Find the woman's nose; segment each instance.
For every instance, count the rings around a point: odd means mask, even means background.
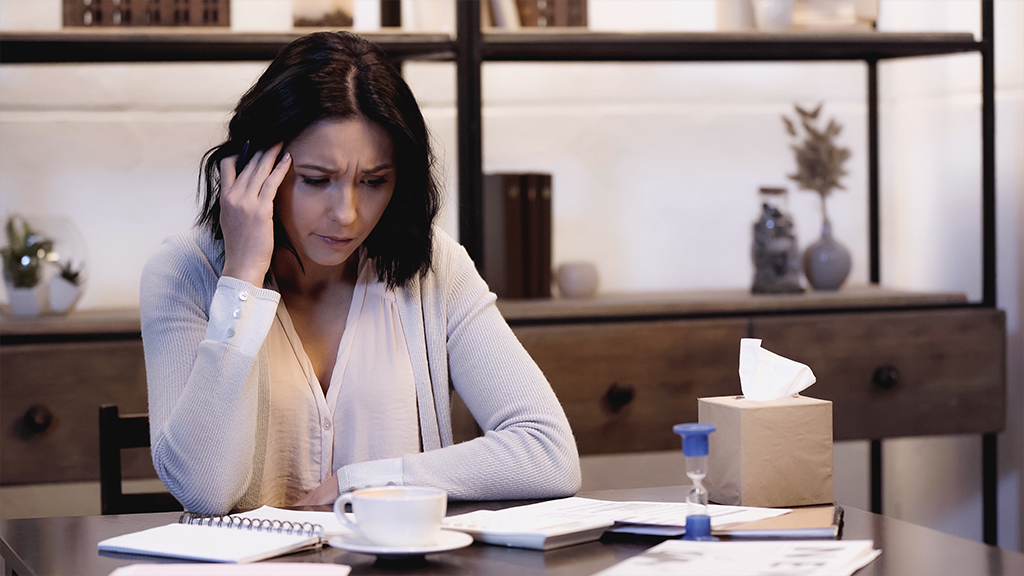
[[[336,221],[343,225],[350,225],[355,222],[358,212],[357,198],[353,186],[346,184],[339,191],[335,196],[330,209],[332,218]]]

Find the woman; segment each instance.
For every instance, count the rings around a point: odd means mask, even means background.
[[[346,33],[316,33],[288,45],[240,101],[229,124],[229,138],[205,156],[197,229],[167,239],[144,269],[141,291],[142,328],[146,358],[153,461],[164,484],[188,510],[215,513],[272,505],[328,503],[347,489],[393,484],[436,486],[461,499],[537,498],[570,495],[580,486],[578,455],[567,420],[547,381],[496,310],[495,300],[462,247],[432,225],[439,204],[427,131],[413,94],[379,47]],[[485,434],[467,443],[453,444],[450,411],[452,389],[462,397]]]

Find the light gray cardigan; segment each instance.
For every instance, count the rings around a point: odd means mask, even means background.
[[[581,484],[578,454],[565,414],[546,379],[501,317],[492,294],[462,247],[439,229],[435,231],[432,270],[394,291],[413,367],[423,453],[405,455],[401,460],[401,483],[440,487],[454,499],[518,499],[566,496],[575,493]],[[168,238],[145,266],[141,287],[142,326],[148,383],[152,452],[155,468],[168,489],[188,510],[211,513],[254,508],[274,498],[274,486],[263,486],[264,458],[269,430],[269,357],[265,344],[280,295],[231,278],[221,278],[223,247],[206,232],[197,229]],[[452,440],[450,389],[458,391],[485,435],[457,445]],[[229,320],[231,338],[221,341],[207,333],[231,314],[223,302],[247,306],[240,320]]]

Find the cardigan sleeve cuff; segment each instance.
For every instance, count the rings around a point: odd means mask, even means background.
[[[402,458],[391,458],[348,465],[339,469],[337,475],[339,486],[339,494],[365,488],[389,486],[402,486]]]
[[[274,319],[281,294],[272,290],[258,288],[247,282],[230,277],[221,277],[211,302],[208,327],[206,332],[205,339],[230,345],[255,354],[265,340]]]

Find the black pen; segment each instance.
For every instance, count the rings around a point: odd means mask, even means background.
[[[242,149],[238,156],[236,163],[236,177],[239,175],[251,158],[249,154],[250,145],[250,141],[248,139],[243,145]]]

